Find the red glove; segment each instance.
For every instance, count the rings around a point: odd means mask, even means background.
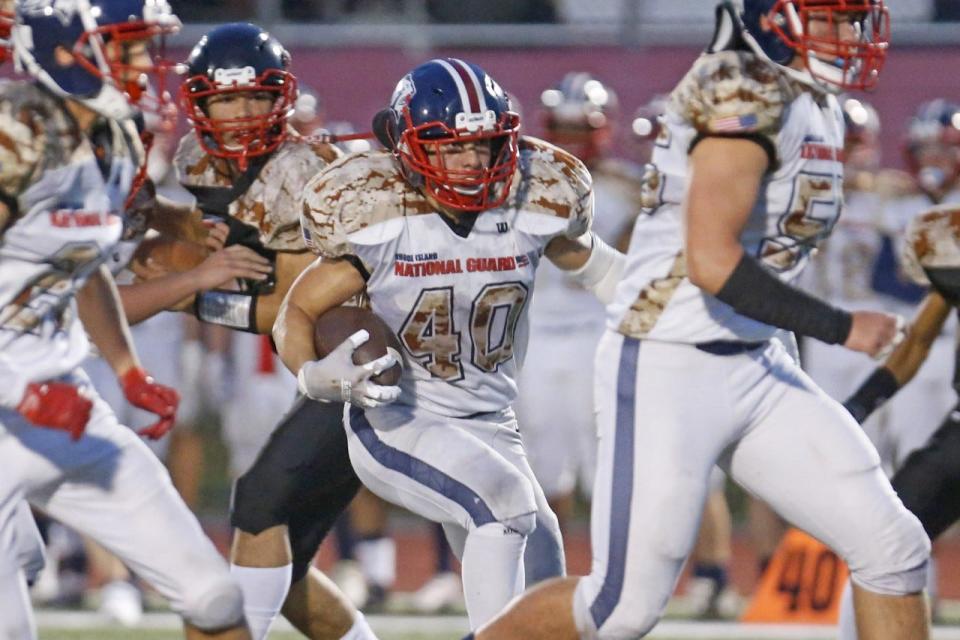
[[[73,441],[78,440],[83,433],[91,415],[93,403],[76,386],[62,382],[49,381],[42,383],[29,383],[22,399],[16,409],[27,420],[37,426],[67,431]]]
[[[160,420],[151,426],[139,430],[138,434],[154,440],[161,438],[174,426],[175,416],[179,401],[179,395],[176,390],[158,383],[141,368],[135,367],[126,372],[120,379],[121,384],[125,397],[132,405],[160,416]]]

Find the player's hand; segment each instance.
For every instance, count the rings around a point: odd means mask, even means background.
[[[164,436],[174,425],[176,411],[179,403],[179,395],[176,390],[158,383],[141,368],[135,367],[127,371],[120,379],[122,389],[126,398],[132,405],[158,415],[160,419],[152,425],[138,431],[139,435],[155,440]]]
[[[887,313],[868,311],[855,311],[852,315],[853,320],[849,336],[843,345],[849,349],[862,352],[879,359],[886,357],[903,338],[905,334],[905,325],[902,317]]]
[[[63,430],[69,433],[72,440],[76,441],[82,436],[90,417],[93,403],[77,386],[62,382],[49,381],[42,383],[29,383],[21,401],[16,409],[27,420],[37,426]]]
[[[363,365],[356,365],[353,361],[353,353],[361,345],[369,340],[369,333],[364,329],[351,335],[324,358],[304,363],[298,374],[298,385],[302,393],[315,400],[339,402],[348,402],[366,409],[388,404],[396,400],[400,394],[400,386],[378,385],[369,379],[397,364],[397,358],[390,353]]]
[[[229,226],[222,222],[210,219],[204,219],[202,223],[207,231],[207,235],[204,241],[205,246],[212,252],[218,251],[224,248],[229,232]]]
[[[265,280],[274,269],[269,260],[247,247],[240,245],[233,245],[212,254],[193,270],[199,286],[203,290],[218,288],[235,279],[249,279],[258,281]]]

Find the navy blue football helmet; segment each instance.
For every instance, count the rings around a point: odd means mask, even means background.
[[[296,79],[289,69],[291,58],[280,42],[258,26],[248,23],[229,23],[215,28],[205,35],[192,50],[186,63],[186,79],[181,87],[181,104],[205,151],[213,156],[235,159],[243,170],[250,158],[272,153],[288,136],[287,122],[294,112],[298,93]],[[209,99],[239,93],[269,94],[274,98],[272,108],[266,114],[226,119],[211,118],[207,106]]]
[[[128,62],[126,47],[133,41],[158,41],[161,48],[165,47],[165,37],[179,31],[180,22],[166,0],[22,0],[16,3],[16,17],[12,37],[16,60],[24,70],[57,95],[76,100],[104,116],[121,119],[133,117],[136,108],[168,115],[174,107],[166,91],[166,76],[173,66],[163,58],[163,52],[151,54],[149,66],[136,66]],[[72,55],[73,63],[65,66],[56,60],[56,51],[60,47]]]
[[[909,123],[906,137],[905,154],[909,170],[914,174],[922,188],[931,193],[937,194],[948,191],[955,185],[960,177],[960,105],[944,99],[935,99],[921,104]]]
[[[618,97],[613,89],[586,72],[569,72],[553,87],[542,92],[541,99],[544,114],[543,121],[546,139],[569,151],[588,164],[606,154],[619,111]]]
[[[378,113],[374,119],[373,129],[379,140],[397,156],[409,182],[424,191],[444,206],[460,211],[481,211],[497,207],[506,200],[517,164],[520,120],[503,89],[479,66],[454,58],[431,60],[415,68],[398,83],[388,108]],[[489,166],[473,170],[454,170],[446,167],[443,162],[445,145],[460,145],[469,143],[489,143],[491,152]]]
[[[759,54],[764,55],[776,64],[787,66],[799,55],[813,79],[827,87],[841,89],[870,89],[876,84],[889,47],[890,31],[889,14],[883,0],[743,0],[741,18],[747,44]],[[846,23],[852,23],[854,39],[838,37],[838,30]],[[818,25],[815,29],[811,29],[811,22]]]

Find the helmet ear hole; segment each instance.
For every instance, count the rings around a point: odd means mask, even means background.
[[[394,109],[390,108],[386,108],[377,112],[374,116],[372,122],[372,130],[378,141],[386,148],[392,151],[396,150],[399,137],[399,126],[398,117]]]

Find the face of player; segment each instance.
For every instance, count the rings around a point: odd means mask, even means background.
[[[809,15],[806,27],[808,36],[820,41],[837,43],[831,52],[829,45],[825,47],[823,51],[818,53],[818,57],[827,62],[833,62],[831,55],[838,57],[843,53],[841,50],[843,45],[856,43],[860,41],[860,22],[862,15],[849,12],[840,13],[814,12]]]
[[[960,149],[952,145],[939,142],[930,142],[919,146],[913,152],[918,172],[918,177],[923,189],[932,194],[940,196],[950,191],[954,186],[960,166]]]
[[[233,121],[238,123],[265,116],[270,113],[273,108],[275,97],[274,93],[263,91],[244,91],[240,92],[225,92],[218,95],[214,95],[207,99],[206,108],[209,118],[214,121]],[[231,131],[229,125],[223,129],[223,140],[227,146],[236,144],[236,134]]]
[[[477,141],[475,142],[451,143],[439,145],[439,147],[427,146],[425,150],[429,161],[434,167],[442,168],[453,174],[479,171],[490,166],[492,155],[490,143],[485,141]]]
[[[149,49],[150,41],[145,39],[115,42],[111,41],[106,43],[105,52],[108,62],[122,64],[119,80],[125,83],[130,82],[137,82],[142,74],[150,71],[154,68],[153,59]]]

